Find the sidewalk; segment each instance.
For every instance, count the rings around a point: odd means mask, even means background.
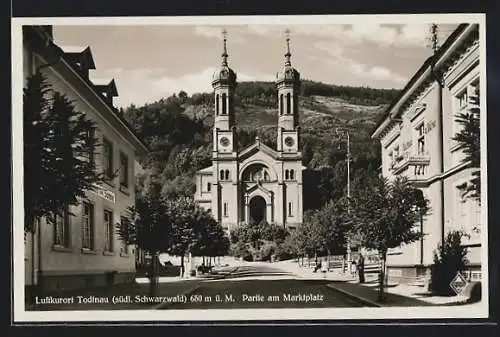
[[[384,304],[377,301],[378,295],[378,281],[374,280],[361,284],[355,280],[347,282],[336,282],[328,284],[327,287],[333,289],[346,295],[359,300],[367,305],[375,307],[400,306],[404,307],[413,306],[436,306],[469,305],[473,305],[466,302],[466,299],[455,296],[436,296],[423,287],[404,284],[389,284],[385,289],[387,300]]]
[[[44,298],[50,297],[55,299],[60,298],[70,299],[73,303],[63,304],[36,304],[36,298],[26,299],[26,310],[46,311],[59,310],[125,310],[148,309],[155,309],[159,304],[155,299],[147,301],[140,296],[148,296],[149,292],[149,283],[138,284],[116,285],[112,287],[101,288],[97,288],[89,290],[82,290],[68,291],[52,294],[46,294],[37,297],[40,303]],[[165,297],[170,299],[182,295],[186,296],[198,288],[200,280],[190,279],[183,282],[175,282],[159,283],[156,297]],[[90,303],[79,303],[81,298],[86,298]],[[119,300],[123,303],[113,303],[113,298]],[[135,297],[139,295],[139,300]]]

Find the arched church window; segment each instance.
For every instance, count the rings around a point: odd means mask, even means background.
[[[291,217],[292,217],[292,202],[289,202],[288,205],[288,216]]]
[[[287,110],[287,114],[291,114],[291,96],[289,92],[287,95],[287,104],[286,102],[287,108],[286,106]]]
[[[220,180],[224,180],[224,170],[220,170]]]
[[[266,171],[264,173],[264,181],[269,181],[270,179],[269,173]]]
[[[223,93],[222,96],[222,115],[226,115],[227,113],[227,101],[226,97],[227,97],[226,93]]]
[[[230,174],[229,170],[225,170],[225,180],[229,180],[229,172]]]
[[[294,180],[294,170],[292,170],[294,169],[290,170],[290,180]]]
[[[279,107],[280,109],[280,115],[283,115],[283,94],[281,94],[280,97]]]
[[[219,113],[219,102],[220,98],[218,94],[216,96],[216,115],[220,114]]]
[[[211,190],[211,183],[209,183],[211,182],[207,183],[207,191],[210,192]]]
[[[289,170],[285,170],[285,179],[288,180],[289,180]]]

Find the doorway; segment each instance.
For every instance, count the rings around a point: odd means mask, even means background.
[[[266,209],[267,207],[266,202],[264,198],[260,196],[254,196],[250,201],[249,207],[250,209],[250,221],[252,221],[255,223],[259,223],[263,220],[266,220]]]

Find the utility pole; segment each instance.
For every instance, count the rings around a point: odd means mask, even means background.
[[[350,136],[348,131],[340,128],[336,128],[336,134],[339,136],[346,136],[347,148],[346,156],[347,166],[347,186],[348,208],[348,214],[350,214],[350,204],[349,206],[351,194],[350,187],[350,164],[351,160],[350,145]],[[346,237],[346,257],[347,263],[350,267],[351,257],[351,252],[350,241],[349,237]]]

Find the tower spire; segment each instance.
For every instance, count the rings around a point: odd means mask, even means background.
[[[223,39],[223,52],[221,56],[222,56],[222,66],[226,66],[228,65],[227,60],[228,55],[227,50],[227,44],[226,46],[227,38],[227,32],[224,28],[222,31]]]
[[[287,27],[287,29],[285,29],[285,35],[286,39],[287,51],[285,55],[285,65],[287,66],[291,66],[291,62],[290,59],[291,55],[290,50],[290,43],[289,45],[290,37],[290,31]]]

